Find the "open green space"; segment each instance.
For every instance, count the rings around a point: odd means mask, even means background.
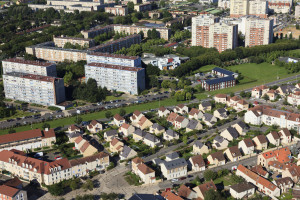
[[[105,100],[106,101],[116,100],[125,99],[121,96],[117,97],[113,96],[107,96]]]
[[[20,117],[30,116],[34,114],[30,112],[25,112],[20,110],[16,110],[16,113],[13,115],[9,117],[3,118],[1,118],[1,122],[2,121],[9,119],[14,119]]]
[[[227,93],[234,92],[246,89],[263,84],[277,80],[277,71],[280,78],[285,78],[296,74],[289,74],[285,68],[273,65],[266,63],[261,64],[244,64],[228,67],[228,69],[234,71],[238,70],[245,77],[237,86],[220,90],[202,93],[194,95],[199,99],[203,99],[208,97],[208,95],[214,95],[218,93]],[[146,103],[144,104],[136,104],[124,108],[128,114],[136,110],[144,111],[160,107],[161,106],[170,106],[175,105],[179,103],[175,99],[165,99],[165,100]],[[53,128],[74,124],[75,116],[73,117],[59,119],[47,122]],[[84,121],[89,121],[89,120],[105,118],[105,111],[98,112],[80,115]],[[29,126],[25,126],[14,128],[17,132],[21,131],[30,130],[32,126],[28,125]],[[34,129],[42,127],[43,123],[33,124],[32,127]],[[120,108],[115,109],[111,109],[112,114],[119,113]],[[9,130],[1,130],[0,135],[7,134]],[[213,68],[213,65],[202,67],[204,69]],[[185,103],[186,101],[180,103]]]

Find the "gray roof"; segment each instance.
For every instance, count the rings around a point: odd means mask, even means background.
[[[133,196],[128,199],[129,200],[164,200],[164,198],[163,197],[159,195],[147,194],[134,194]]]
[[[214,116],[213,115],[209,113],[205,113],[203,116],[203,118],[207,121],[211,121]]]
[[[171,129],[168,129],[166,132],[166,134],[172,137],[176,137],[178,134],[178,133]]]
[[[134,132],[135,134],[141,136],[141,137],[145,137],[146,133],[147,132],[145,132],[140,129],[136,129]]]
[[[109,136],[118,135],[118,134],[117,130],[108,130],[107,132],[106,130],[106,135]]]
[[[239,121],[237,124],[243,129],[248,129],[247,123],[246,125],[243,121]]]
[[[146,139],[150,141],[155,142],[159,141],[159,139],[153,135],[149,133],[146,133],[145,137],[144,135],[144,139]]]
[[[127,158],[131,151],[135,151],[129,147],[130,146],[124,145],[123,149],[120,155],[121,156],[125,158]]]
[[[296,87],[293,85],[282,85],[278,88],[282,88],[280,89],[285,93],[292,93],[293,91]]]
[[[201,148],[205,145],[199,140],[197,140],[194,144],[196,147]]]
[[[197,125],[199,122],[196,120],[190,120],[186,128],[193,129],[195,129]]]
[[[221,108],[219,109],[216,110],[221,114],[223,113],[227,113],[227,112],[225,108]]]
[[[221,143],[225,140],[224,139],[222,136],[218,135],[213,139],[219,143]]]
[[[230,186],[232,187],[229,187],[238,193],[241,193],[249,190],[255,188],[255,186],[250,183],[246,182],[241,183]]]
[[[168,158],[173,160],[179,158],[179,156],[177,152],[172,152],[174,153],[171,153],[165,156],[168,157]]]
[[[181,158],[167,162],[161,164],[165,166],[167,170],[169,170],[185,166],[187,166],[187,163],[185,159],[183,158]]]
[[[235,128],[231,127],[228,127],[227,130],[234,139],[238,138],[239,137],[239,133],[238,132]]]
[[[160,165],[162,163],[166,162],[166,161],[159,158],[155,158],[157,159],[153,159],[152,162],[157,165]]]
[[[160,131],[160,130],[164,130],[164,127],[158,124],[159,123],[154,123],[152,126],[153,129],[156,129]]]
[[[213,71],[219,72],[225,74],[229,76],[231,76],[235,73],[228,70],[223,69],[223,68],[216,67],[211,70]]]
[[[73,138],[81,136],[81,134],[77,132],[72,132],[74,133],[69,133],[66,135],[70,138]]]
[[[201,102],[201,104],[203,107],[207,107],[211,106],[211,103],[208,101],[205,101]]]

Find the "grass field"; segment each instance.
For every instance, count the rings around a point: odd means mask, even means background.
[[[119,97],[111,96],[107,96],[105,100],[106,101],[116,100],[125,99],[121,96]]]
[[[234,87],[220,90],[202,93],[194,95],[199,99],[207,98],[207,95],[214,95],[218,93],[227,93],[234,92],[250,88],[255,86],[274,81],[277,79],[277,71],[280,78],[285,78],[296,74],[288,74],[286,70],[283,68],[266,63],[260,64],[245,64],[234,66],[227,68],[234,71],[237,70],[245,77],[240,84]],[[124,108],[128,114],[136,110],[144,111],[160,107],[161,106],[170,106],[178,104],[179,102],[173,99],[167,99],[165,100],[152,102],[143,104],[139,104],[130,106]],[[61,127],[66,125],[70,125],[74,123],[75,117],[70,117],[47,122],[52,128]],[[105,110],[100,112],[80,115],[83,119],[83,121],[88,121],[94,119],[98,119],[105,118]],[[14,128],[17,132],[31,129],[31,126],[21,126],[23,127]],[[33,124],[32,127],[33,129],[42,127],[42,123],[38,124]],[[117,109],[113,109],[110,111],[114,114],[119,113],[119,108]],[[9,130],[1,130],[0,134],[7,134]],[[213,66],[209,66],[208,68]],[[185,102],[180,102],[181,103]]]

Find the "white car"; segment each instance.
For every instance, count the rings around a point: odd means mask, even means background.
[[[179,180],[177,179],[173,179],[171,180],[172,184],[173,182],[177,182]]]

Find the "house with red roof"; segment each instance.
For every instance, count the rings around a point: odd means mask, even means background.
[[[161,117],[167,117],[170,113],[170,111],[163,106],[161,106],[158,110],[158,116]]]
[[[82,129],[76,125],[74,124],[73,124],[69,126],[67,131],[65,132],[68,133],[82,133]]]
[[[279,146],[280,144],[280,137],[277,131],[272,131],[266,136],[268,141],[268,142],[276,146]]]
[[[98,152],[98,150],[93,146],[89,143],[90,142],[82,138],[82,136],[80,136],[76,138],[74,142],[75,142],[75,148],[79,150],[81,154],[83,154],[84,157],[93,155],[94,154]]]
[[[197,171],[204,171],[205,169],[205,163],[203,157],[200,155],[195,155],[197,156],[193,156],[189,158],[189,161],[191,165],[192,171],[196,172]]]
[[[178,196],[169,190],[162,192],[161,196],[164,197],[165,200],[184,200],[184,199]]]
[[[300,92],[299,88],[296,90],[287,97],[287,102],[292,105],[297,106],[299,106],[300,104]]]
[[[292,158],[291,153],[288,147],[286,147],[276,150],[274,150],[262,153],[257,157],[257,164],[259,164],[263,166],[264,167],[268,168],[270,163],[270,161],[277,161],[283,164],[290,163],[292,162]]]
[[[96,120],[92,120],[88,126],[87,125],[87,130],[91,133],[96,133],[102,130],[103,130],[103,126],[100,122]]]
[[[129,136],[132,135],[135,130],[135,127],[129,124],[125,123],[123,123],[119,129],[119,133],[121,133],[125,136]]]
[[[188,199],[196,199],[197,197],[197,193],[191,189],[191,188],[183,184],[182,184],[178,190],[177,195],[183,198]]]
[[[146,129],[152,126],[153,124],[151,121],[144,116],[142,116],[138,122],[138,123],[135,124],[136,127],[141,129],[142,130]]]
[[[262,177],[250,170],[243,166],[244,165],[239,164],[237,168],[236,175],[243,177],[246,181],[251,183],[257,187],[259,191],[272,198],[277,199],[280,195],[280,189],[275,185],[274,184],[263,177]]]
[[[185,105],[183,104],[179,104],[174,108],[174,112],[177,113],[181,114],[185,114],[189,112],[189,108]]]
[[[110,151],[114,153],[118,153],[122,152],[124,145],[125,144],[116,138],[112,138],[114,139],[110,142]]]
[[[211,189],[216,191],[217,189],[217,188],[213,181],[212,180],[210,181],[195,187],[193,189],[197,194],[198,198],[203,199],[205,199],[205,193]]]
[[[283,178],[288,177],[290,177],[293,181],[295,183],[299,183],[300,179],[300,166],[297,166],[293,164],[292,166],[288,167],[287,166],[283,172],[282,171],[282,176]]]
[[[189,122],[189,120],[182,116],[178,115],[175,119],[173,124],[176,129],[186,128]]]
[[[216,94],[214,97],[215,102],[218,103],[226,104],[227,99],[227,95],[225,94]]]
[[[5,185],[0,185],[0,199],[7,200],[27,200],[27,192],[24,190],[23,190],[16,188]]]
[[[251,97],[259,99],[259,98],[263,96],[269,91],[269,87],[268,87],[264,85],[260,85],[262,86],[254,87],[251,92]]]
[[[192,108],[188,114],[189,115],[189,119],[193,119],[197,120],[202,119],[203,115],[203,114],[199,109],[193,108]]]
[[[125,119],[121,116],[119,114],[115,114],[113,118],[113,121],[115,125],[119,127],[122,126],[123,123],[125,123]]]
[[[137,157],[132,160],[132,172],[139,176],[142,179],[140,180],[146,184],[148,184],[155,183],[156,181],[155,175],[155,171],[146,165],[142,159],[138,157]]]

